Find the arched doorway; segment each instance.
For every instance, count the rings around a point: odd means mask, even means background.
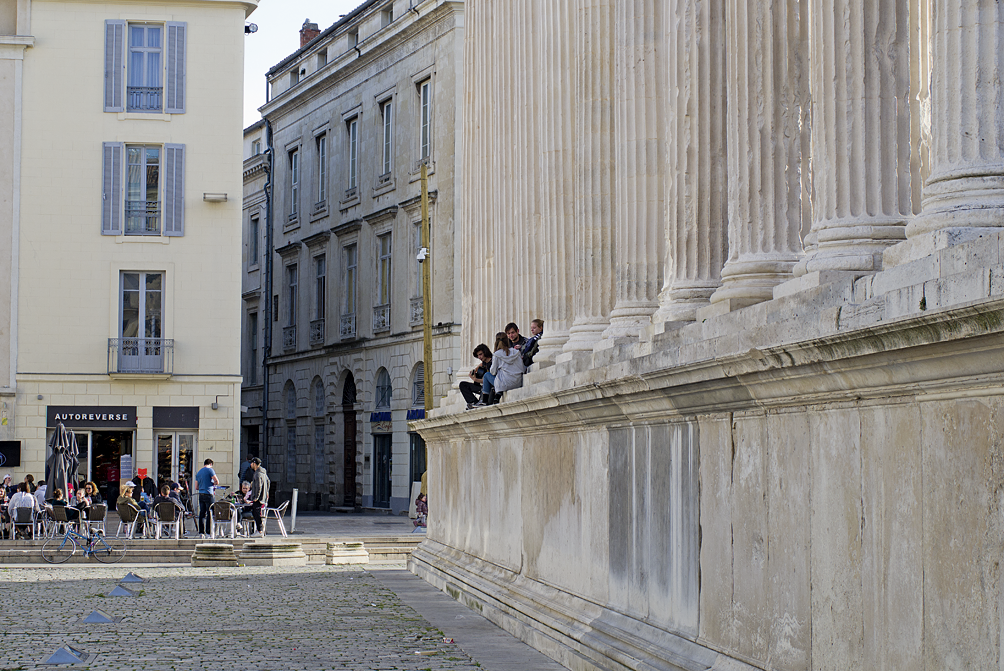
[[[356,400],[356,389],[353,376],[350,372],[346,378],[343,388],[342,404],[344,431],[344,496],[343,505],[349,507],[356,507],[356,483],[357,434],[355,404]]]

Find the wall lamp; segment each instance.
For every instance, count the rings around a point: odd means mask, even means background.
[[[227,202],[228,198],[226,193],[204,193],[203,196],[204,201],[209,202]]]

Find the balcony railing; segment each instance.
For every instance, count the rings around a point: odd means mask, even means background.
[[[341,315],[339,323],[339,339],[342,340],[353,339],[356,335],[356,326],[355,313]]]
[[[390,329],[390,304],[375,306],[373,312],[373,333],[391,330]]]
[[[316,319],[310,322],[309,344],[312,346],[323,345],[325,337],[325,321],[322,317],[321,319]]]
[[[413,326],[422,324],[424,319],[424,299],[421,297],[415,297],[410,300],[410,318],[409,323]]]
[[[113,338],[108,340],[108,358],[107,362],[108,374],[173,374],[174,339],[152,338]]]
[[[125,205],[126,224],[125,229],[125,235],[160,235],[160,205],[158,201],[137,200],[126,200]]]
[[[293,350],[296,346],[296,325],[288,326],[283,328],[283,350]]]
[[[128,111],[145,112],[160,112],[162,109],[162,87],[139,87],[129,86],[127,92],[127,98],[128,102],[127,107]]]

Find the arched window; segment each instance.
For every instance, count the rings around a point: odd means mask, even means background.
[[[325,395],[325,388],[322,380],[319,377],[315,379],[313,387],[314,391],[314,417],[323,417],[325,413],[326,400]]]
[[[415,368],[412,387],[413,399],[413,408],[424,408],[425,396],[425,381],[424,362],[419,362]]]
[[[295,419],[296,415],[296,394],[294,385],[292,381],[288,381],[285,388],[286,412],[286,419]]]
[[[389,374],[386,369],[382,368],[377,372],[376,383],[376,392],[375,407],[379,409],[389,409],[391,405],[392,391],[392,384]]]

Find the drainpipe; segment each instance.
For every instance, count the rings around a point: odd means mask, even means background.
[[[262,352],[263,374],[262,421],[263,434],[260,441],[261,451],[260,457],[264,466],[268,468],[269,439],[270,429],[268,416],[269,400],[269,362],[271,355],[273,336],[272,327],[273,263],[274,247],[272,217],[274,158],[272,130],[269,120],[265,118],[266,153],[267,157],[266,170],[266,180],[264,188],[266,213],[265,217],[266,225],[265,286],[264,327]]]

